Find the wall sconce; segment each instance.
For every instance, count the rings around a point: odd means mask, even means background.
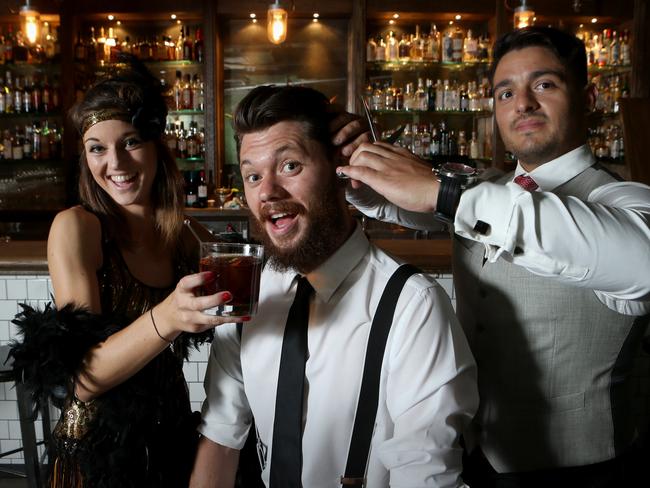
[[[521,5],[515,9],[514,14],[514,28],[519,29],[533,25],[535,13],[532,8],[533,7],[528,6],[526,0],[521,0]]]
[[[280,5],[279,0],[275,0],[275,3],[269,6],[267,13],[267,35],[270,42],[274,44],[280,44],[286,40],[288,16],[287,11]]]
[[[39,30],[39,12],[32,8],[29,0],[26,0],[25,5],[21,7],[19,14],[21,18],[22,29],[26,37],[30,44],[34,44],[38,38]]]

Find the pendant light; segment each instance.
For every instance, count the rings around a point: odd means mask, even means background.
[[[280,44],[286,40],[288,16],[287,11],[280,5],[279,0],[275,0],[275,2],[269,6],[267,13],[267,35],[270,42],[274,44]]]
[[[38,38],[39,30],[39,12],[30,6],[30,0],[26,0],[24,5],[20,8],[19,14],[21,18],[21,25],[23,33],[30,44],[34,44]]]
[[[535,13],[532,8],[532,7],[528,5],[526,0],[521,0],[521,5],[515,9],[514,14],[514,28],[519,29],[533,25]]]

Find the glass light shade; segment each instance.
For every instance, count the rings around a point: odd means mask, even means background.
[[[525,1],[523,1],[521,6],[516,8],[514,14],[514,28],[519,29],[527,27],[533,25],[535,14],[531,7],[527,6]]]
[[[276,45],[286,41],[288,16],[287,11],[283,9],[277,2],[270,6],[267,12],[267,34],[269,41]]]
[[[28,4],[27,6],[21,7],[20,14],[23,33],[30,44],[34,44],[38,38],[39,30],[39,12],[36,11],[30,8]]]

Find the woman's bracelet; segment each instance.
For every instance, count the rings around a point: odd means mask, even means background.
[[[157,327],[153,314],[153,308],[152,308],[150,309],[149,309],[151,320],[151,321],[156,332],[160,339],[168,343],[169,344],[173,344],[173,341],[170,341],[161,335]]]

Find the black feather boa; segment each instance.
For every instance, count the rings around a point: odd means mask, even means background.
[[[73,305],[67,305],[57,311],[49,302],[41,312],[25,304],[20,304],[22,310],[12,322],[17,326],[19,340],[14,340],[11,345],[10,355],[13,359],[13,370],[16,382],[22,382],[31,393],[35,408],[33,414],[36,415],[42,398],[47,398],[60,409],[67,393],[66,389],[82,362],[84,356],[91,347],[105,340],[112,334],[119,330],[118,321],[103,315],[94,314]]]
[[[174,351],[169,347],[131,378],[97,398],[97,415],[81,445],[75,448],[74,461],[80,469],[86,486],[101,488],[154,487],[185,488],[191,470],[198,437],[196,429],[200,419],[199,414],[191,412],[187,388],[183,375],[182,364],[188,353],[188,346],[209,339],[211,335],[189,336],[183,333],[174,344]],[[129,323],[123,319],[90,313],[78,307],[68,305],[58,310],[49,304],[41,311],[26,305],[21,305],[22,310],[12,322],[17,326],[19,339],[13,342],[10,354],[13,358],[13,369],[16,381],[23,382],[33,398],[35,417],[44,397],[61,409],[86,352]],[[55,440],[51,459],[67,455]]]

